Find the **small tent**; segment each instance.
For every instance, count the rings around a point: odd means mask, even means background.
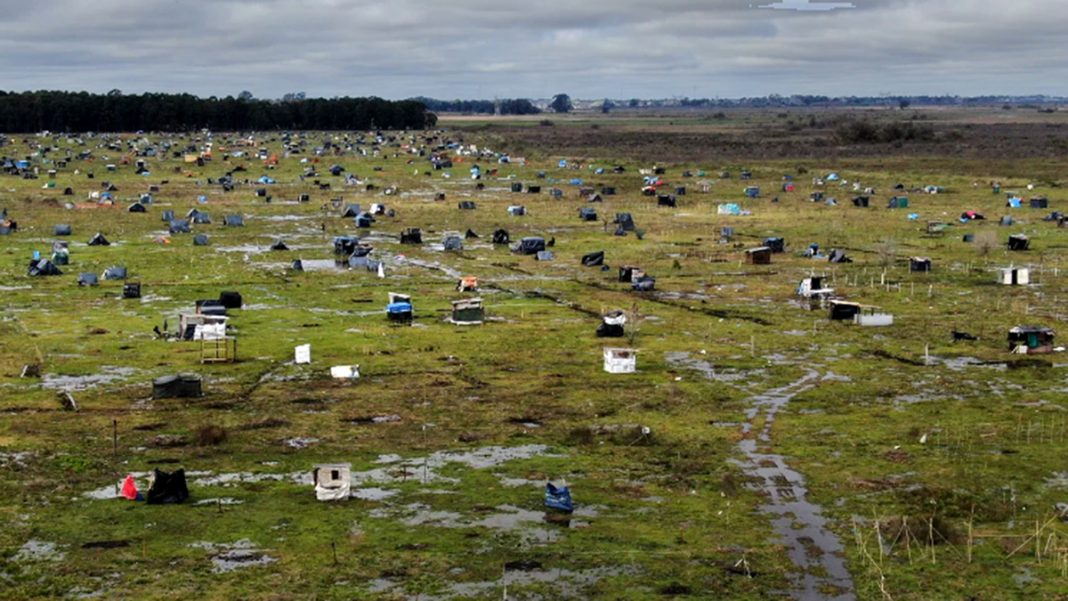
[[[421,228],[407,228],[401,232],[400,241],[403,244],[421,244],[422,242]]]
[[[123,280],[127,278],[127,269],[123,266],[110,266],[103,273],[103,278],[106,280]]]
[[[49,259],[40,259],[35,261],[31,261],[28,270],[28,275],[32,277],[45,276],[51,276],[62,275],[62,273]]]
[[[102,233],[98,232],[88,241],[87,246],[109,246],[110,242],[106,239]]]
[[[452,323],[460,325],[475,325],[483,323],[485,316],[482,298],[471,298],[452,301],[452,310],[451,319]]]
[[[336,463],[334,464],[319,464],[314,466],[312,477],[317,500],[324,501],[346,500],[350,497],[351,487],[351,463]]]
[[[72,227],[68,224],[60,224],[55,226],[53,232],[55,236],[70,236],[72,233]]]
[[[243,216],[238,214],[225,215],[223,225],[230,227],[239,227],[244,226]]]
[[[189,496],[184,469],[179,469],[171,473],[165,472],[154,468],[152,483],[146,495],[146,504],[176,504],[184,502]]]
[[[83,287],[90,286],[94,286],[98,285],[98,279],[95,273],[84,272],[79,274],[78,281],[78,285]]]
[[[624,337],[624,326],[626,322],[626,317],[623,311],[616,310],[608,313],[602,316],[602,322],[596,330],[596,336],[599,338],[605,337],[610,338]]]
[[[625,374],[634,373],[636,369],[636,357],[637,351],[626,348],[603,348],[603,368],[605,372],[615,374]]]
[[[512,251],[516,253],[524,255],[534,255],[547,249],[544,238],[540,237],[523,237]]]
[[[581,260],[582,264],[587,267],[604,265],[604,261],[605,255],[604,251],[595,251],[584,255]]]
[[[180,398],[194,398],[202,395],[202,379],[198,374],[184,373],[179,375],[163,376],[153,380],[153,399]]]
[[[589,222],[592,221],[597,221],[598,217],[596,210],[592,208],[586,207],[579,208],[578,213],[580,220]]]

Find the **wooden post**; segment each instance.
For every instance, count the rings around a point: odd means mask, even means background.
[[[113,419],[113,457],[117,457],[117,419]]]

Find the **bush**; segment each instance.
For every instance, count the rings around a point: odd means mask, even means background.
[[[215,446],[224,442],[227,438],[227,433],[225,429],[216,425],[209,425],[201,427],[197,430],[196,435],[197,441],[199,446]]]
[[[854,144],[891,143],[909,141],[929,141],[935,138],[933,128],[927,125],[917,125],[913,123],[900,123],[896,122],[879,125],[866,120],[849,121],[836,127],[834,134],[839,143]]]

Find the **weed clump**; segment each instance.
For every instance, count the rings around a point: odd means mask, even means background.
[[[197,430],[196,435],[197,442],[199,446],[216,446],[226,441],[227,437],[227,431],[220,426],[214,425],[202,426]]]

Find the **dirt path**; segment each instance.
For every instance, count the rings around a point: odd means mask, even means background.
[[[767,502],[760,507],[762,511],[772,515],[773,528],[787,548],[790,558],[801,571],[794,578],[793,598],[805,601],[829,599],[840,601],[850,601],[856,599],[853,581],[842,556],[844,548],[837,536],[828,529],[821,507],[807,500],[807,487],[803,476],[789,467],[784,457],[770,452],[770,432],[777,414],[796,395],[812,387],[818,381],[819,373],[809,369],[804,376],[789,385],[752,397],[743,429],[746,436],[739,443],[739,449],[747,458],[741,464],[746,474],[757,478],[759,489],[767,494]],[[753,432],[759,417],[763,422],[759,432]]]

